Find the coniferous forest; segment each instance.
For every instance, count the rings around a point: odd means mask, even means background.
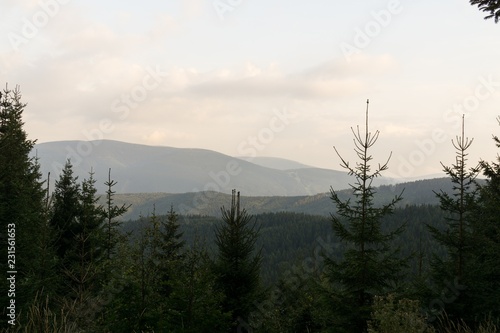
[[[442,167],[452,185],[452,192],[439,191],[434,194],[441,204],[397,206],[406,193],[397,193],[383,204],[376,204],[377,190],[371,183],[388,169],[388,163],[374,164],[371,153],[380,133],[370,129],[367,103],[365,124],[352,129],[354,147],[334,147],[342,166],[352,177],[352,195],[348,200],[331,190],[331,217],[293,213],[264,213],[253,216],[248,213],[239,192],[233,191],[231,201],[220,208],[221,217],[179,215],[175,210],[147,212],[136,221],[125,221],[120,217],[131,207],[116,204],[114,187],[119,181],[109,169],[109,179],[95,179],[93,169],[84,180],[74,176],[71,161],[67,160],[61,175],[42,175],[37,159],[29,157],[35,143],[24,130],[23,115],[25,108],[19,88],[12,90],[6,88],[0,94],[0,213],[3,284],[0,299],[2,306],[1,326],[4,332],[377,332],[497,332],[500,326],[500,161],[467,161],[468,152],[474,148],[473,141],[466,136],[464,124],[449,148],[457,154],[455,161],[442,161]],[[342,151],[354,148],[358,160],[344,160]],[[107,186],[106,193],[97,193],[96,185],[99,181]],[[56,177],[55,188],[48,188],[48,177]],[[500,139],[494,135],[492,144],[500,148]]]

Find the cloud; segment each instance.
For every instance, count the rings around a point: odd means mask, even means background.
[[[351,111],[359,111],[362,117],[363,99],[359,107],[357,97],[375,89],[371,81],[397,70],[398,64],[390,55],[356,55],[349,64],[341,58],[290,71],[282,70],[282,63],[273,61],[266,64],[258,61],[238,60],[235,65],[226,65],[208,70],[204,67],[176,61],[176,66],[169,65],[168,47],[178,36],[186,33],[186,23],[171,13],[159,12],[151,15],[152,20],[140,26],[140,30],[124,29],[126,25],[137,26],[137,17],[124,11],[117,11],[112,22],[96,21],[70,4],[64,7],[29,47],[18,54],[0,51],[0,71],[12,84],[22,83],[23,100],[29,103],[25,115],[30,137],[39,138],[41,142],[66,139],[95,139],[99,137],[146,144],[214,149],[229,154],[237,154],[239,145],[268,127],[276,109],[289,106],[298,115],[283,131],[275,134],[275,139],[257,153],[262,154],[295,156],[299,148],[312,159],[318,150],[332,152],[331,144],[351,143],[349,128],[353,124]],[[129,109],[125,118],[112,110],[114,101],[132,93],[136,87],[141,86],[149,68],[157,68],[167,73],[157,88],[147,91],[147,98]],[[191,0],[179,17],[185,19],[195,18],[200,15],[201,1]],[[395,125],[382,130],[389,135],[403,136],[407,133],[405,125]],[[111,122],[113,130],[103,133],[98,132],[100,123],[104,118]],[[354,96],[357,102],[353,105],[347,101]],[[27,58],[33,66],[26,66]]]
[[[402,137],[413,138],[419,135],[421,135],[422,131],[422,128],[418,128],[415,126],[406,126],[400,125],[393,123],[391,123],[387,124],[387,123],[381,127],[380,132],[384,134],[385,136],[396,137]]]
[[[186,93],[195,96],[230,99],[245,98],[253,98],[258,99],[275,98],[287,96],[306,100],[330,98],[338,98],[350,96],[366,89],[362,77],[369,75],[380,76],[396,68],[397,64],[391,56],[387,55],[373,56],[357,55],[350,64],[346,64],[342,59],[337,59],[313,67],[301,72],[288,74],[280,71],[274,63],[265,69],[248,61],[238,68],[227,68],[212,72],[200,73],[196,70],[176,69],[172,71],[172,83]]]
[[[24,10],[32,10],[39,7],[39,1],[35,0],[3,0],[3,6],[8,7],[6,8],[17,6],[15,7],[20,7]]]
[[[72,57],[85,58],[97,55],[118,56],[123,54],[130,47],[130,43],[138,42],[138,38],[133,36],[127,36],[125,39],[124,36],[119,36],[108,26],[96,23],[93,23],[69,34],[62,35],[58,48],[59,48]]]
[[[265,67],[247,61],[238,66],[203,72],[195,68],[187,67],[160,68],[167,73],[158,87],[148,93],[147,98],[129,110],[126,117],[122,119],[113,110],[113,101],[131,93],[136,86],[141,85],[151,66],[112,53],[102,53],[89,58],[78,54],[79,46],[72,42],[64,45],[72,52],[52,57],[40,58],[34,69],[20,66],[16,71],[21,74],[21,81],[28,83],[25,90],[27,101],[37,101],[28,108],[30,119],[39,125],[42,141],[55,140],[51,131],[43,131],[56,123],[63,128],[72,128],[73,139],[85,138],[82,133],[96,129],[102,119],[110,119],[115,127],[113,133],[108,133],[106,137],[151,144],[165,144],[183,146],[200,146],[199,141],[214,142],[214,146],[219,145],[229,137],[244,138],[267,126],[274,107],[280,107],[293,101],[300,112],[299,119],[306,120],[309,131],[327,133],[332,129],[331,124],[323,128],[320,124],[332,121],[333,115],[335,119],[334,129],[340,127],[346,115],[337,111],[327,114],[328,106],[312,104],[341,99],[367,90],[362,79],[350,76],[347,72],[334,76],[311,75],[311,70],[288,74],[283,72],[275,64]],[[105,27],[95,25],[78,34],[90,44],[101,45],[114,42],[116,35]],[[224,127],[225,134],[206,133]],[[102,36],[97,36],[100,28],[106,33]],[[331,75],[336,67],[329,67]],[[337,107],[338,111],[349,109]],[[330,117],[321,116],[321,112]]]
[[[148,32],[148,36],[150,37],[151,41],[163,42],[165,38],[170,34],[176,31],[180,31],[180,26],[178,22],[170,15],[162,13],[160,13],[155,16],[154,22],[151,28]]]
[[[191,94],[203,96],[216,96],[222,98],[265,98],[289,96],[301,99],[331,98],[347,96],[360,91],[363,87],[361,81],[345,77],[329,78],[315,76],[308,73],[288,74],[278,72],[272,67],[268,70],[260,68],[250,63],[246,63],[243,70],[239,74],[228,71],[223,72],[218,75],[210,77],[202,82],[193,82],[186,90]]]
[[[380,75],[391,71],[397,68],[398,64],[394,58],[390,54],[374,55],[370,55],[361,53],[352,56],[351,60],[348,64],[343,58],[337,58],[310,68],[304,71],[302,75],[309,78],[324,79],[344,77],[354,77],[372,75]]]
[[[184,19],[191,20],[200,17],[203,13],[203,12],[206,8],[206,1],[202,0],[183,0],[182,3],[182,17],[184,21]]]

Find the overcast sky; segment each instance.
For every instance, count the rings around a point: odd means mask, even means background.
[[[0,5],[0,82],[20,86],[27,107],[24,116],[29,137],[40,142],[105,138],[143,144],[211,149],[228,155],[271,156],[286,158],[319,167],[339,169],[339,158],[335,155],[334,146],[348,159],[354,162],[351,126],[364,125],[366,100],[370,98],[370,131],[380,130],[379,140],[372,150],[375,162],[382,161],[393,151],[387,176],[415,176],[440,172],[440,161],[448,165],[455,162],[451,139],[460,133],[460,117],[465,114],[467,136],[476,138],[470,150],[471,166],[480,158],[491,161],[498,153],[490,136],[500,133],[496,118],[500,113],[500,25],[489,20],[466,0],[413,1],[251,0],[149,0],[145,1],[49,0],[1,0]]]

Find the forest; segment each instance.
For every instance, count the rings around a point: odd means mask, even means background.
[[[83,181],[74,176],[71,161],[67,161],[53,188],[48,188],[47,175],[42,175],[37,160],[29,155],[35,144],[24,130],[22,95],[17,87],[0,93],[0,211],[3,284],[0,299],[2,306],[1,326],[4,332],[378,332],[497,332],[500,326],[500,161],[468,163],[467,156],[472,143],[462,130],[450,146],[456,153],[455,162],[442,161],[452,192],[436,191],[439,205],[397,205],[405,195],[404,190],[380,202],[372,181],[387,169],[387,163],[373,166],[370,148],[377,142],[379,132],[369,130],[367,102],[366,124],[353,130],[357,161],[347,161],[337,152],[343,166],[353,178],[349,198],[330,190],[330,216],[286,212],[249,215],[238,191],[233,191],[231,201],[220,207],[221,217],[180,215],[172,208],[166,212],[153,210],[135,221],[125,221],[120,217],[130,208],[128,204],[116,205],[114,199],[116,181],[110,169],[108,179],[95,179],[92,169]],[[98,181],[106,184],[107,192],[99,195],[95,186]],[[492,144],[500,148],[500,139],[495,136]],[[478,183],[478,175],[486,179]]]

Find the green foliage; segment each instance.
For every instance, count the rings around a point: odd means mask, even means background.
[[[246,213],[245,209],[240,210],[239,192],[237,198],[234,190],[230,209],[221,208],[222,214],[223,224],[216,228],[216,238],[215,242],[218,251],[214,264],[214,270],[217,277],[217,287],[224,293],[223,310],[231,313],[233,325],[236,325],[239,318],[245,320],[249,315],[253,302],[259,299],[258,295],[260,283],[259,273],[260,269],[261,257],[261,253],[255,253],[255,245],[258,234],[255,224],[251,225],[251,217]]]
[[[456,151],[456,163],[449,167],[441,163],[445,172],[451,180],[453,192],[449,194],[443,191],[436,193],[440,201],[440,208],[446,213],[445,220],[445,227],[440,229],[435,226],[427,225],[435,240],[446,249],[446,257],[435,255],[432,261],[432,279],[436,290],[433,297],[437,297],[450,281],[457,281],[461,284],[470,285],[475,280],[471,268],[471,249],[475,246],[472,240],[473,224],[472,220],[477,210],[478,200],[476,178],[479,172],[479,166],[467,169],[467,152],[473,141],[464,136],[464,123],[462,123],[462,133],[452,143]],[[454,300],[446,305],[446,311],[450,318],[471,318],[469,293],[463,290],[458,292]]]
[[[427,325],[426,318],[422,313],[420,307],[419,302],[415,300],[405,299],[396,299],[395,294],[390,294],[386,297],[380,296],[375,296],[371,318],[372,318],[368,323],[368,333],[399,333],[403,332],[408,333],[431,333],[436,331]]]
[[[179,216],[172,205],[165,216],[156,216],[156,209],[146,218],[124,224],[119,220],[131,205],[115,203],[114,181],[109,170],[106,195],[99,202],[93,172],[80,183],[73,175],[71,161],[67,162],[57,182],[51,201],[42,181],[37,159],[28,157],[35,142],[27,139],[21,118],[25,105],[21,103],[19,90],[5,90],[0,95],[0,225],[5,229],[10,224],[16,225],[16,267],[18,274],[16,289],[17,321],[15,327],[5,328],[2,332],[216,332],[252,331],[266,333],[283,332],[436,332],[492,333],[498,331],[500,300],[499,268],[500,238],[500,156],[494,163],[480,162],[486,181],[476,182],[477,168],[466,170],[466,151],[472,142],[462,136],[452,141],[457,151],[456,165],[442,167],[451,179],[437,194],[441,207],[420,204],[429,200],[409,201],[420,205],[403,205],[398,186],[372,187],[373,180],[388,168],[386,163],[371,171],[372,157],[368,152],[380,134],[368,132],[368,109],[364,135],[354,130],[355,151],[361,161],[352,166],[340,156],[343,165],[356,180],[349,191],[330,192],[337,209],[329,221],[325,216],[325,196],[286,198],[252,198],[254,205],[264,211],[282,207],[289,212],[259,214],[254,221],[245,209],[240,210],[240,197],[233,191],[230,209],[221,208],[222,221],[218,216]],[[412,194],[415,199],[423,188],[432,195],[429,181],[411,185],[419,190]],[[305,203],[316,216],[290,212]],[[432,328],[427,326],[438,310],[444,309]],[[192,199],[189,193],[174,198],[182,203]],[[5,232],[0,232],[1,247],[7,250]],[[227,196],[216,193],[214,203],[222,202]],[[6,293],[1,293],[0,302],[7,304]],[[432,252],[434,256],[431,275],[429,259]],[[495,144],[500,148],[500,138],[494,137]],[[267,290],[262,289],[262,279],[266,282]],[[0,268],[8,271],[3,260]],[[200,238],[208,245],[200,247]],[[5,324],[5,306],[1,324]]]
[[[401,194],[396,196],[387,204],[377,208],[374,204],[375,189],[372,185],[373,180],[387,169],[387,163],[378,166],[377,170],[371,171],[370,163],[373,158],[368,152],[378,139],[379,132],[371,133],[368,129],[368,103],[367,101],[366,120],[366,126],[364,135],[360,134],[359,126],[356,132],[352,129],[354,135],[355,151],[360,160],[354,168],[336,151],[342,162],[341,166],[346,169],[355,179],[355,184],[351,185],[354,197],[353,203],[350,199],[346,201],[341,200],[335,191],[331,189],[331,198],[337,207],[337,214],[332,214],[333,230],[341,241],[347,244],[343,259],[339,261],[326,259],[327,270],[323,282],[324,297],[327,314],[322,318],[329,318],[324,325],[328,327],[336,327],[346,332],[366,332],[366,323],[370,315],[373,297],[392,289],[401,278],[401,270],[406,266],[406,261],[399,257],[397,248],[393,250],[391,242],[403,231],[402,226],[387,233],[383,232],[381,226],[383,217],[393,213],[396,203],[401,200]]]
[[[159,263],[160,292],[163,297],[168,297],[172,291],[169,281],[176,275],[183,261],[184,256],[183,251],[185,241],[182,239],[183,233],[179,231],[180,226],[178,220],[178,216],[171,206],[170,210],[166,216],[166,220],[162,220],[160,232],[161,241],[158,247],[158,251],[156,254],[156,259]]]
[[[216,277],[213,272],[211,262],[205,249],[196,245],[186,252],[177,268],[176,274],[167,281],[171,291],[165,305],[165,314],[160,320],[159,326],[165,331],[170,332],[184,332],[188,333],[203,332],[223,332],[229,330],[230,318],[230,312],[224,312],[220,305],[224,299],[223,293],[216,288]]]
[[[470,4],[473,5],[477,5],[480,11],[487,12],[488,14],[485,18],[485,19],[489,19],[493,18],[495,21],[495,23],[498,23],[500,19],[500,2],[497,0],[470,0]]]
[[[54,245],[57,256],[60,261],[60,266],[63,267],[68,264],[66,258],[68,251],[70,251],[75,241],[76,230],[78,227],[78,217],[81,213],[80,198],[81,191],[80,186],[77,182],[77,177],[73,177],[72,163],[68,160],[66,163],[58,180],[56,180],[55,187],[52,198],[52,202],[50,223],[56,234]]]
[[[54,273],[50,271],[51,266],[52,250],[47,242],[47,238],[40,239],[39,235],[48,236],[51,232],[47,229],[46,218],[45,192],[37,161],[29,156],[35,142],[27,138],[22,117],[26,104],[21,103],[21,94],[18,86],[11,91],[6,87],[0,94],[0,243],[2,259],[0,266],[3,272],[14,270],[18,272],[16,276],[17,287],[16,294],[16,306],[18,310],[27,309],[35,296],[36,292],[35,286],[45,285],[47,289],[51,289],[54,285],[51,281]],[[14,269],[7,267],[8,250],[7,241],[8,230],[15,231],[15,264]],[[1,292],[0,301],[4,306],[8,303],[7,292]],[[0,285],[2,291],[8,290],[7,280],[3,279]],[[1,315],[0,324],[6,323],[7,316]]]
[[[46,333],[78,333],[83,331],[73,322],[72,323],[70,314],[62,309],[58,312],[53,310],[50,305],[52,303],[47,295],[44,300],[40,299],[38,294],[37,294],[27,310],[19,315],[18,322],[15,329],[10,332],[27,333],[35,332]]]
[[[277,284],[269,293],[267,299],[261,302],[258,306],[259,314],[262,319],[262,327],[257,331],[268,332],[314,332],[321,328],[315,320],[315,313],[318,306],[316,290],[314,290],[313,277],[309,272],[301,271],[300,267],[296,272],[288,271]]]
[[[104,227],[105,235],[105,243],[104,247],[106,252],[106,259],[109,261],[114,254],[114,250],[116,246],[123,238],[119,230],[122,222],[115,219],[125,214],[131,205],[122,204],[121,206],[115,205],[114,200],[115,192],[113,188],[117,183],[116,181],[111,179],[111,169],[108,170],[108,180],[104,183],[107,187],[106,194],[106,199],[104,213],[106,220]]]
[[[96,303],[102,287],[102,268],[105,257],[104,247],[102,243],[104,216],[102,207],[97,204],[97,198],[95,185],[96,181],[91,170],[88,179],[83,180],[80,187],[72,176],[72,167],[69,161],[60,179],[56,184],[53,222],[62,222],[61,218],[69,218],[69,223],[53,224],[59,226],[59,254],[63,256],[59,258],[60,266],[58,267],[62,282],[58,300],[66,311],[71,315],[71,319],[80,326],[89,329],[95,326],[95,319],[98,309],[91,305]],[[68,206],[70,211],[63,211]]]
[[[198,323],[191,322],[193,316],[199,317],[199,302],[203,304],[204,310],[208,310],[210,306],[209,300],[215,299],[209,296],[204,300],[200,301],[197,293],[201,290],[199,284],[203,285],[209,293],[211,275],[204,274],[200,278],[200,272],[206,269],[198,255],[188,252],[189,256],[185,258],[183,234],[179,231],[178,216],[172,207],[165,218],[158,216],[154,210],[148,218],[143,218],[138,222],[144,226],[135,231],[135,239],[128,256],[119,255],[118,258],[124,263],[123,267],[129,267],[122,274],[125,278],[121,280],[117,276],[114,288],[120,290],[113,302],[117,311],[109,314],[109,320],[113,322],[111,330],[119,332],[126,328],[139,331],[144,330],[167,331],[181,331],[197,327]],[[192,303],[188,306],[184,305],[185,298],[179,299],[179,293],[187,297],[186,293],[180,293],[180,286],[188,287]],[[197,262],[193,262],[193,255]],[[189,267],[190,273],[186,271]]]
[[[486,183],[480,187],[479,196],[479,207],[475,213],[474,211],[472,240],[474,244],[471,250],[474,260],[472,269],[474,273],[473,277],[469,286],[472,299],[472,306],[470,310],[477,318],[482,319],[489,314],[495,319],[500,319],[500,281],[498,278],[500,275],[500,258],[498,255],[500,249],[500,158],[498,155],[496,162],[490,162],[480,161],[484,176],[487,177]],[[494,135],[494,141],[497,147],[500,148],[500,139]]]
[[[223,205],[223,203],[231,200],[231,194],[219,193],[194,192],[177,194],[167,193],[138,193],[116,194],[115,201],[120,204],[131,203],[133,207],[123,216],[123,220],[137,220],[142,212],[152,211],[154,204],[158,211],[167,211],[171,205],[184,217],[205,216],[220,217],[220,211],[215,208]],[[331,212],[331,201],[329,193],[321,193],[311,196],[266,196],[248,197],[242,196],[247,212],[252,215],[283,212],[312,215],[319,215],[329,217]],[[390,185],[382,185],[377,188],[377,194],[374,198],[374,206],[379,206],[392,200],[395,193],[400,193],[404,190],[404,196],[395,207],[402,208],[409,205],[438,205],[439,201],[433,191],[443,190],[447,193],[452,193],[451,185],[448,178],[441,178],[427,179]],[[210,198],[210,203],[186,211],[186,204],[196,202],[201,197]],[[341,199],[346,200],[353,197],[351,188],[336,191]],[[101,204],[106,204],[103,196]]]
[[[498,319],[496,324],[489,316],[483,321],[479,323],[479,324],[476,330],[468,326],[463,320],[457,321],[450,320],[450,319],[445,312],[440,316],[438,325],[439,327],[439,332],[444,333],[496,333],[500,331],[498,324]]]

